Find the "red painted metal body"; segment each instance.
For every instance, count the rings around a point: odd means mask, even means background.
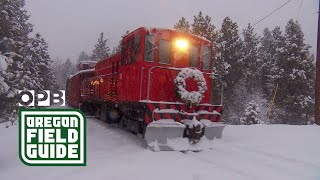
[[[66,91],[67,97],[67,101],[68,105],[77,108],[79,108],[82,100],[81,99],[81,93],[82,81],[87,78],[90,78],[94,76],[94,70],[83,70],[85,71],[80,71],[74,75],[68,78],[67,83]]]
[[[92,74],[84,75],[90,78],[74,76],[68,80],[70,92],[68,89],[69,103],[71,106],[78,107],[80,103],[87,102],[98,104],[112,104],[121,108],[121,104],[126,104],[124,111],[130,107],[133,109],[138,106],[143,109],[143,115],[145,123],[147,124],[154,120],[162,119],[160,115],[155,117],[149,115],[156,109],[173,109],[181,111],[190,112],[205,110],[209,112],[215,111],[221,113],[222,109],[222,105],[213,105],[212,97],[213,89],[212,91],[213,81],[211,77],[213,63],[211,56],[212,44],[207,40],[191,35],[178,32],[173,30],[152,28],[150,29],[144,28],[140,28],[127,35],[122,39],[122,46],[121,51],[105,59],[101,60],[95,65],[94,76],[90,77]],[[195,57],[192,57],[196,60],[192,66],[201,71],[204,75],[208,89],[205,93],[200,105],[187,108],[183,101],[176,94],[174,80],[182,68],[190,67],[190,53],[179,53],[173,44],[174,41],[181,38],[188,39],[194,50]],[[162,42],[171,42],[166,44],[170,49],[170,62],[164,63],[159,61],[161,57],[160,52]],[[148,39],[151,34],[154,41],[154,49],[150,48],[152,60],[147,60],[147,50]],[[186,83],[187,90],[197,90],[197,83],[192,79],[187,79]],[[209,65],[205,65],[203,61],[203,56],[204,47],[209,49],[210,59]],[[221,121],[221,115],[202,117],[213,121]],[[166,118],[173,118],[178,121],[187,117],[166,115]],[[81,82],[81,95],[79,94],[80,86]],[[127,104],[137,104],[133,106]]]

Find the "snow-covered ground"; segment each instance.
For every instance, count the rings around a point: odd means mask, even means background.
[[[21,179],[28,180],[45,179],[56,180],[64,179],[89,180],[97,179],[110,180],[126,180],[130,179],[164,180],[177,179],[190,180],[199,180],[228,179],[232,180],[251,179],[295,179],[304,180],[309,179],[320,180],[320,127],[316,126],[259,125],[247,126],[229,126],[225,128],[223,139],[214,141],[214,148],[197,152],[153,152],[147,149],[143,139],[106,124],[94,118],[87,118],[87,167],[30,167],[23,164],[18,158],[18,125],[5,129],[5,123],[0,124],[0,180],[16,180]]]

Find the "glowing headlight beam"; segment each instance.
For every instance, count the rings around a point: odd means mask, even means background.
[[[176,45],[179,49],[184,50],[188,48],[188,41],[184,39],[180,39],[176,41]]]

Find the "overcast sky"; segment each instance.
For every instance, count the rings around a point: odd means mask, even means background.
[[[172,28],[175,23],[183,16],[192,22],[194,16],[200,11],[210,16],[214,25],[220,28],[223,19],[228,16],[234,21],[238,23],[239,27],[245,27],[249,23],[254,23],[287,1],[288,0],[170,0],[118,0],[114,1],[102,0],[26,0],[26,9],[31,16],[30,20],[34,25],[34,31],[41,33],[49,44],[49,49],[51,57],[65,59],[69,57],[75,61],[82,49],[90,54],[96,42],[100,32],[104,32],[107,38],[109,39],[108,44],[111,48],[117,44],[122,34],[127,30],[133,30],[142,26],[151,26],[167,28]],[[257,33],[261,34],[263,28],[267,27],[272,28],[278,25],[284,27],[289,18],[298,19],[304,31],[306,42],[312,46],[314,53],[316,48],[317,14],[319,0],[293,0],[279,11],[260,23],[255,28]],[[303,2],[299,13],[300,2]]]

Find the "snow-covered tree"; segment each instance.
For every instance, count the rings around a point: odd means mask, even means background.
[[[272,79],[270,82],[271,71],[275,66],[275,59],[276,48],[274,44],[272,33],[267,27],[263,31],[263,35],[260,39],[259,56],[259,61],[261,65],[259,68],[259,70],[261,74],[261,82],[262,88],[264,93],[268,99],[271,99],[271,94],[274,87],[274,83]],[[267,85],[271,82],[271,88]]]
[[[96,61],[98,61],[105,58],[109,56],[109,53],[110,49],[107,44],[107,42],[108,40],[104,38],[104,34],[103,31],[98,39],[97,45],[96,43],[95,48],[92,52],[91,59],[91,60]]]
[[[222,78],[225,83],[226,88],[230,89],[240,80],[242,72],[242,63],[243,65],[242,56],[242,42],[238,33],[238,27],[236,23],[232,22],[230,18],[226,17],[223,21],[222,27],[218,34],[216,45],[217,46],[216,53],[216,62],[215,64],[218,72],[222,77]]]
[[[315,66],[313,62],[314,58],[309,51],[310,47],[304,43],[304,35],[298,22],[291,20],[287,23],[285,34],[282,33],[280,27],[275,28],[270,32],[267,28],[264,32],[259,50],[259,55],[262,62],[261,68],[263,89],[267,99],[271,101],[277,85],[278,85],[278,89],[273,108],[270,121],[274,123],[279,123],[302,124],[312,123],[313,119],[314,93]]]
[[[7,83],[6,82],[6,75],[7,67],[8,67],[11,62],[12,64],[12,59],[9,58],[3,54],[0,53],[0,94],[2,94],[6,93],[9,89],[9,87]]]
[[[228,16],[223,21],[221,30],[218,33],[216,44],[216,58],[215,67],[216,73],[220,75],[220,79],[223,83],[224,91],[224,99],[223,99],[225,107],[224,116],[227,120],[230,112],[231,113],[232,109],[239,105],[239,102],[236,102],[233,100],[235,87],[240,81],[242,77],[243,72],[242,49],[242,41],[240,38],[238,31],[238,27],[236,23],[232,21]]]
[[[25,5],[25,0],[1,0],[0,3],[0,41],[6,38],[13,42],[12,46],[11,44],[11,49],[13,52],[13,48],[16,53],[21,54],[22,49],[17,49],[23,47],[28,41],[28,34],[33,31],[32,30],[32,24],[28,23],[29,15],[27,15],[27,11],[23,9]]]
[[[259,70],[260,64],[258,60],[258,50],[259,38],[255,32],[253,28],[249,23],[247,28],[243,30],[243,37],[244,37],[243,41],[243,45],[242,49],[243,57],[242,61],[244,81],[248,89],[251,90],[258,88],[260,81],[260,72]]]
[[[174,25],[174,29],[185,33],[190,33],[190,25],[188,21],[183,17]]]
[[[252,101],[248,103],[245,109],[245,113],[243,118],[241,118],[241,123],[244,124],[248,125],[255,124],[260,124],[260,120],[258,116],[260,111],[260,110],[257,104],[252,100]]]
[[[17,97],[18,90],[34,90],[39,91],[45,89],[55,89],[55,78],[52,70],[50,67],[51,61],[48,52],[48,46],[44,39],[38,33],[34,37],[30,38],[30,34],[32,31],[32,24],[28,23],[29,16],[24,8],[25,4],[25,0],[0,0],[0,54],[1,58],[0,77],[0,100],[1,98],[0,107],[0,116],[6,114],[9,116],[14,114],[16,115],[17,110],[18,95]]]
[[[55,62],[54,66],[53,66],[56,78],[60,89],[65,89],[66,85],[66,81],[68,77],[68,76],[73,75],[76,71],[76,67],[71,61],[69,57],[65,62],[61,62],[61,60],[60,59],[56,59]]]
[[[286,25],[285,42],[280,58],[277,63],[280,71],[278,80],[276,80],[279,85],[279,92],[276,99],[277,100],[277,104],[284,108],[286,112],[285,123],[298,124],[305,124],[309,122],[312,118],[312,114],[314,103],[314,90],[315,68],[313,56],[310,55],[310,46],[304,43],[304,35],[298,22],[291,19]]]
[[[124,37],[129,34],[130,31],[128,30],[126,31],[125,32],[121,37],[121,40],[119,42],[117,46],[113,47],[112,54],[114,54],[121,51],[122,40],[123,38]]]
[[[28,35],[32,30],[32,25],[28,21],[29,17],[26,12],[23,8],[25,4],[25,0],[17,0],[13,1],[9,0],[2,0],[0,3],[0,50],[1,54],[10,54],[15,56],[11,56],[13,60],[11,64],[7,68],[7,74],[5,78],[5,82],[10,88],[8,92],[7,92],[9,96],[13,96],[16,92],[17,88],[24,87],[24,82],[21,84],[17,81],[26,81],[25,83],[31,85],[33,79],[29,77],[31,72],[27,65],[32,64],[30,58],[28,60],[28,50],[29,40]]]
[[[278,95],[279,91],[275,92],[277,84],[280,85],[278,80],[282,77],[284,70],[279,69],[279,62],[282,62],[284,58],[283,57],[285,41],[285,38],[280,28],[280,27],[276,26],[271,32],[267,27],[263,32],[263,36],[260,38],[259,57],[261,77],[261,86],[263,93],[265,97],[269,102],[270,105],[275,93]],[[271,114],[269,111],[268,120],[269,123],[282,123],[281,119],[282,115],[285,115],[285,111],[277,104],[273,104]]]
[[[52,67],[51,68],[52,61],[50,58],[48,51],[48,45],[42,36],[38,33],[37,33],[34,38],[30,39],[32,47],[30,48],[31,58],[36,67],[36,72],[33,73],[37,74],[37,79],[40,84],[41,89],[44,90],[52,90],[57,89],[58,84],[57,84],[55,76]]]
[[[77,60],[77,62],[78,64],[84,61],[90,61],[90,57],[85,51],[81,51],[81,52]]]
[[[198,36],[203,37],[212,42],[214,42],[216,37],[215,28],[211,21],[211,17],[210,17],[207,15],[203,16],[202,12],[200,11],[198,15],[194,17],[193,23],[191,25],[192,28],[191,33]]]
[[[37,90],[39,88],[39,84],[36,73],[32,74],[36,71],[36,67],[32,61],[29,49],[32,47],[28,36],[31,31],[32,33],[32,25],[28,21],[29,17],[24,9],[25,1],[23,0],[2,0],[0,3],[0,53],[13,60],[8,65],[4,75],[2,75],[3,80],[0,82],[7,84],[7,91],[1,95],[0,109],[3,110],[3,113],[11,114],[14,109],[18,107],[16,105],[17,99],[16,95],[18,90],[31,89]]]
[[[267,75],[266,87],[268,88],[267,91],[268,99],[269,97],[270,101],[276,88],[276,86],[279,82],[279,78],[281,78],[283,74],[283,70],[285,69],[280,68],[279,64],[281,64],[284,60],[285,59],[284,54],[285,38],[281,31],[280,27],[275,27],[272,31],[272,55],[273,55],[270,62],[271,63]]]

